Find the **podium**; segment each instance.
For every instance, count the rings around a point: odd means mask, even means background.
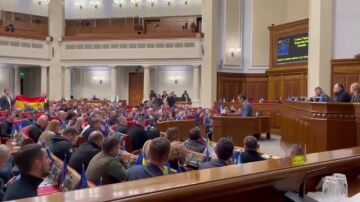
[[[360,122],[356,120],[360,113],[360,104],[340,103],[323,103],[301,102],[284,101],[282,104],[281,115],[281,133],[283,141],[290,144],[299,144],[306,148],[307,152],[311,153],[353,147],[359,145],[360,137]]]

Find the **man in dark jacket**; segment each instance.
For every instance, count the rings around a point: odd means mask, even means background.
[[[0,99],[0,109],[3,110],[11,110],[12,106],[14,102],[15,101],[11,98],[9,89],[4,89],[4,91],[3,95]]]
[[[77,149],[75,151],[70,157],[69,166],[75,170],[79,173],[81,173],[82,169],[83,164],[85,169],[86,170],[91,159],[97,154],[101,151],[102,143],[103,145],[104,139],[103,134],[99,131],[93,131],[89,136],[88,140]]]
[[[1,132],[0,133],[1,137],[10,138],[12,134],[14,125],[13,123],[16,117],[15,113],[9,112],[7,113],[7,117],[6,121],[4,121],[1,125],[1,130],[0,128]]]
[[[101,120],[95,116],[94,116],[90,118],[89,126],[90,125],[87,129],[84,129],[83,133],[81,135],[87,140],[90,134],[94,131],[101,131]]]
[[[333,92],[335,96],[334,101],[337,102],[351,102],[352,97],[351,96],[351,95],[347,93],[344,89],[344,88],[343,84],[339,83],[336,83],[333,88]]]
[[[15,163],[19,169],[21,175],[20,179],[16,181],[8,187],[4,196],[3,200],[5,201],[14,200],[37,196],[37,191],[38,187],[42,182],[44,177],[48,176],[50,171],[50,164],[48,158],[47,152],[43,149],[37,144],[30,144],[22,147],[15,157]]]
[[[76,137],[78,136],[78,131],[76,128],[72,127],[67,127],[69,128],[64,129],[61,136],[57,135],[56,135],[52,137],[53,147],[53,154],[59,158],[64,161],[65,157],[65,155],[67,159],[70,159],[70,157],[74,151],[74,149],[73,145],[74,145],[76,141]]]
[[[136,121],[136,125],[133,127],[128,131],[128,135],[131,141],[133,151],[134,150],[138,150],[142,148],[144,144],[148,139],[146,132],[144,128],[145,123],[143,118],[138,118]]]
[[[37,143],[38,140],[40,136],[46,128],[48,124],[48,117],[45,115],[41,115],[37,120],[35,124],[31,126],[30,130],[29,131],[29,137],[35,142],[33,143]]]
[[[265,160],[257,151],[257,150],[259,147],[259,145],[256,138],[253,136],[248,136],[244,138],[244,147],[245,151],[240,154],[241,162],[242,163],[254,162],[259,161]]]
[[[215,150],[217,157],[217,159],[207,162],[199,164],[199,169],[206,169],[210,168],[226,166],[231,158],[233,154],[234,148],[234,144],[232,140],[228,138],[221,138],[218,142],[216,146],[216,150]]]

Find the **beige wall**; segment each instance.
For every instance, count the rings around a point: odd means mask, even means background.
[[[252,11],[252,31],[251,29],[252,37],[252,62],[252,66],[268,65],[269,61],[269,49],[270,51],[269,32],[268,27],[272,25],[272,24],[276,25],[284,23],[303,19],[308,17],[308,0],[265,0],[267,1],[259,0],[253,0]]]
[[[287,0],[287,16],[286,18],[287,22],[290,22],[299,20],[304,19],[309,17],[309,0]]]

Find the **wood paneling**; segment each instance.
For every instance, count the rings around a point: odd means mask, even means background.
[[[247,74],[225,73],[218,73],[218,87],[217,96],[218,100],[221,98],[226,98],[227,101],[230,101],[235,98],[240,94],[245,94],[251,100],[257,100],[261,98],[267,99],[268,91],[268,80],[266,75],[262,74],[257,75],[251,74]]]
[[[134,106],[142,102],[143,98],[143,81],[144,83],[143,77],[144,77],[143,73],[129,73],[129,104]]]
[[[332,60],[332,85],[338,82],[343,84],[346,90],[348,90],[349,89],[351,84],[355,82],[360,82],[360,58],[356,58],[354,59],[342,59]]]

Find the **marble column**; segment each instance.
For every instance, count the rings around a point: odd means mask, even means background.
[[[21,94],[21,90],[20,75],[19,66],[14,66],[14,96],[20,95]]]
[[[114,101],[117,101],[118,100],[117,89],[117,75],[116,66],[110,66],[110,75],[111,91],[111,95],[114,99]]]
[[[69,67],[64,67],[63,76],[64,81],[63,90],[63,98],[68,99],[70,99],[71,93],[71,68]]]
[[[144,66],[144,82],[143,95],[143,99],[149,99],[150,93],[151,80],[150,79],[150,66]]]
[[[200,82],[200,69],[199,65],[194,65],[193,70],[193,89],[192,106],[195,107],[199,107],[200,105],[200,98],[199,94]]]
[[[319,85],[327,94],[331,94],[331,61],[332,57],[333,15],[333,1],[321,0],[309,0],[309,38],[308,73],[308,88],[307,92],[309,97],[313,96],[314,90]]]
[[[41,66],[41,95],[45,95],[46,93],[46,96],[48,91],[47,84],[48,78],[47,71],[48,67],[46,66]]]

